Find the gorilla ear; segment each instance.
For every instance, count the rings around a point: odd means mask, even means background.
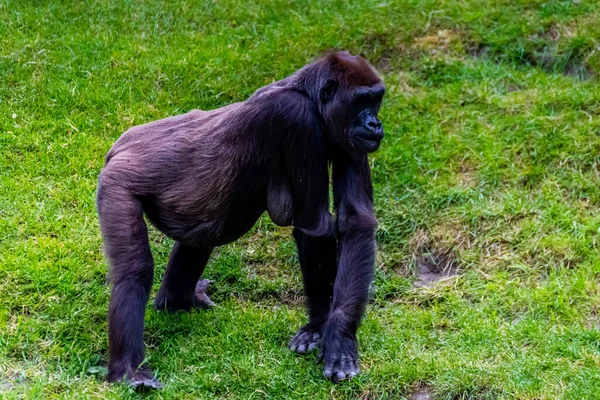
[[[329,101],[335,94],[337,90],[338,85],[336,81],[334,80],[328,80],[328,81],[322,88],[320,92],[320,98],[322,103],[325,103]]]

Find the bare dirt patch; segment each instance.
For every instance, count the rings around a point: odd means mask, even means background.
[[[496,62],[512,61],[518,64],[539,68],[548,73],[559,73],[580,80],[592,79],[595,74],[590,65],[590,59],[596,51],[593,45],[576,40],[577,26],[554,23],[539,30],[539,32],[517,40],[521,43],[518,52],[510,46],[499,48],[488,43],[480,42],[473,45],[468,52],[474,59],[490,59]]]
[[[575,39],[577,30],[576,26],[570,26],[554,23],[545,28],[540,32],[527,37],[523,45],[523,50],[521,55],[515,59],[514,54],[508,56],[518,63],[540,68],[546,72],[551,73],[561,73],[566,76],[581,80],[587,80],[592,78],[594,74],[588,63],[590,57],[596,51],[592,45],[588,43],[581,43]],[[509,55],[495,52],[494,56],[504,56]]]
[[[461,28],[453,29],[444,29],[440,27],[428,29],[421,36],[408,37],[396,32],[371,33],[364,36],[360,42],[361,54],[371,60],[376,69],[381,72],[391,72],[400,68],[403,64],[402,60],[414,60],[424,56],[435,58],[456,57],[461,58],[470,49],[477,47],[470,31]]]
[[[415,38],[415,47],[418,49],[427,50],[432,54],[448,52],[452,46],[460,42],[460,35],[450,30],[441,30],[435,33],[420,37]]]
[[[416,287],[426,287],[431,286],[438,282],[454,276],[458,275],[458,264],[451,254],[447,252],[445,253],[435,250],[434,251],[422,254],[417,259],[417,276]]]
[[[393,68],[393,60],[402,57],[406,56],[406,49],[403,45],[398,45],[391,48],[384,50],[378,58],[374,60],[374,65],[377,70],[381,72],[390,72]]]
[[[7,392],[13,389],[16,385],[22,381],[25,377],[24,373],[17,371],[9,371],[5,374],[0,374],[0,393]]]
[[[416,390],[410,395],[409,399],[412,400],[429,400],[432,398],[432,394],[430,389],[427,385],[420,383],[417,386]]]
[[[386,32],[382,33],[372,33],[365,35],[359,43],[360,54],[371,60],[376,69],[381,72],[386,72],[391,70],[393,60],[406,56],[406,50],[405,46],[399,43],[397,39],[397,35],[391,32]]]
[[[490,46],[486,44],[482,43],[478,43],[477,45],[473,46],[473,47],[469,52],[469,54],[473,57],[478,59],[487,57],[489,55],[490,51]]]
[[[569,62],[565,67],[563,73],[564,75],[581,80],[587,80],[592,78],[593,74],[592,70],[586,65],[578,62]]]
[[[476,186],[477,180],[475,176],[476,170],[474,166],[470,164],[466,158],[461,161],[460,168],[457,173],[456,177],[459,184],[464,187],[468,188],[472,188]]]
[[[422,230],[418,230],[412,240],[412,244],[415,249],[413,253],[413,257],[416,268],[416,275],[417,279],[415,283],[416,287],[429,287],[459,274],[459,263],[455,253],[455,248],[461,244],[455,240],[460,239],[461,235],[457,233],[448,241],[446,235],[440,235],[440,231],[436,234]]]

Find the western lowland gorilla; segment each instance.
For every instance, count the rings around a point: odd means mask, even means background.
[[[299,354],[320,347],[319,359],[324,360],[324,375],[334,381],[352,377],[359,373],[356,333],[368,299],[368,291],[374,275],[376,218],[373,209],[373,192],[367,153],[377,150],[384,135],[378,113],[385,89],[375,70],[365,59],[342,51],[332,51],[288,77],[259,89],[246,101],[210,111],[198,110],[131,128],[121,136],[107,154],[97,189],[97,205],[105,251],[110,263],[111,294],[108,317],[110,357],[108,381],[126,381],[132,386],[161,387],[160,383],[142,363],[144,359],[143,335],[145,310],[152,284],[154,267],[144,216],[163,233],[175,241],[161,286],[153,304],[160,310],[184,310],[212,305],[206,294],[206,281],[199,280],[213,248],[236,240],[250,229],[265,210],[278,226],[293,226],[307,301],[308,321],[290,341],[289,348]],[[329,208],[329,166],[331,164],[335,222]]]

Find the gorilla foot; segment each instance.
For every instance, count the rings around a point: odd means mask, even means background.
[[[335,383],[344,380],[352,378],[356,376],[360,373],[360,368],[358,364],[358,360],[348,355],[345,355],[329,361],[326,361],[323,371],[324,376],[329,379]]]
[[[318,347],[320,342],[321,335],[319,330],[307,325],[300,328],[294,337],[290,341],[287,346],[293,351],[300,353],[305,353],[314,349]]]
[[[161,389],[163,386],[160,381],[157,380],[152,374],[147,371],[137,371],[131,378],[127,380],[127,384],[137,389]]]
[[[207,309],[215,307],[215,303],[211,301],[206,293],[208,285],[209,285],[210,281],[206,279],[203,279],[198,281],[195,288],[194,299],[193,303],[195,307],[203,309]]]
[[[326,378],[336,383],[342,380],[349,379],[359,374],[360,370],[358,362],[358,355],[356,338],[349,339],[333,338],[329,337],[324,339],[321,345],[319,356],[317,362],[324,360],[324,366],[323,373]]]
[[[210,281],[206,279],[200,279],[196,284],[194,292],[192,296],[187,296],[183,298],[172,293],[177,293],[176,290],[161,288],[154,301],[154,307],[158,310],[165,310],[170,312],[181,311],[188,311],[193,308],[204,309],[208,309],[214,307],[215,303],[211,301],[206,292],[208,286]]]
[[[126,384],[139,390],[150,389],[161,389],[163,386],[160,381],[156,379],[150,371],[146,369],[142,369],[133,371],[131,368],[127,368],[127,372],[123,371],[122,373],[113,371],[110,371],[107,378],[108,382],[120,382],[124,381]]]

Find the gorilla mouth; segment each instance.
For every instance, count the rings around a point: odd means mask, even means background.
[[[357,149],[361,151],[368,152],[373,152],[377,150],[380,146],[380,139],[374,139],[367,137],[357,135],[354,139],[354,144]]]

